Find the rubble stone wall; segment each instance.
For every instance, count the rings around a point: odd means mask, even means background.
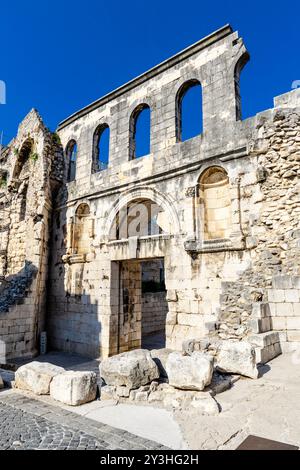
[[[49,244],[52,204],[52,200],[55,184],[62,183],[62,154],[59,150],[59,145],[45,126],[37,112],[33,109],[20,124],[17,135],[5,150],[3,159],[0,163],[1,168],[6,170],[6,184],[2,186],[0,197],[0,257],[1,261],[0,266],[2,281],[2,286],[0,300],[0,339],[4,344],[6,359],[33,355],[37,352],[40,332],[45,329],[46,282],[48,274]],[[56,158],[56,172],[55,176],[50,175],[54,158]]]

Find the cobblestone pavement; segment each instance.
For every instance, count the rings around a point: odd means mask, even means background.
[[[162,450],[166,448],[160,444],[150,441],[127,432],[86,418],[71,412],[28,397],[17,392],[6,394],[0,393],[0,450],[9,449],[13,450],[30,449],[73,450],[113,450],[117,449],[130,450]]]

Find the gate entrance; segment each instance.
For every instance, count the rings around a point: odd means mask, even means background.
[[[168,311],[168,305],[166,299],[166,292],[164,278],[164,259],[154,259],[149,261],[132,260],[119,262],[119,289],[118,322],[118,345],[117,349],[119,353],[139,348],[150,349],[156,349],[165,347],[166,339],[165,334],[166,318]]]

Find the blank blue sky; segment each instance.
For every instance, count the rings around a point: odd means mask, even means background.
[[[299,2],[280,4],[269,1],[217,1],[211,2],[191,0],[186,4],[178,0],[136,0],[120,1],[88,0],[84,2],[76,0],[63,0],[25,1],[1,2],[1,26],[0,35],[1,43],[0,78],[7,83],[7,105],[0,105],[0,130],[4,131],[6,143],[16,133],[17,125],[32,107],[37,107],[48,127],[55,129],[58,122],[77,110],[196,41],[228,22],[240,32],[252,57],[242,74],[243,116],[249,116],[272,106],[272,98],[291,89],[292,80],[300,80],[299,59]]]

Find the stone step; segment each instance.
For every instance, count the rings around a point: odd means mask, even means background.
[[[281,342],[280,341],[280,340],[278,332],[274,331],[269,331],[265,332],[249,336],[248,340],[253,346],[262,347],[270,346],[270,345]]]
[[[252,313],[251,317],[253,318],[260,319],[271,317],[271,313],[270,308],[268,303],[258,302],[254,302],[252,305]]]
[[[267,317],[263,318],[251,318],[248,322],[248,326],[252,333],[257,333],[257,334],[261,333],[268,332],[272,329],[272,321],[271,317]]]
[[[268,362],[282,353],[280,342],[280,337],[278,332],[274,331],[269,331],[261,333],[248,337],[248,341],[255,347],[256,356],[256,360],[257,364],[264,364]]]
[[[265,364],[279,355],[282,354],[282,350],[280,342],[278,342],[262,348],[258,347],[259,348],[255,348],[256,356],[256,363],[259,364]]]

